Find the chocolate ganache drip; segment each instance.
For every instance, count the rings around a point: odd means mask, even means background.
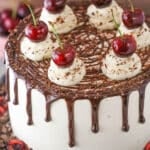
[[[51,100],[49,96],[46,96],[46,116],[45,121],[48,122],[52,120],[51,113]]]
[[[18,100],[18,79],[16,75],[15,74],[14,85],[14,103],[13,101],[14,105],[18,105],[19,101]]]
[[[71,100],[73,99],[66,99],[68,114],[68,121],[69,135],[69,146],[71,147],[75,146],[75,134],[74,119],[74,101]]]
[[[99,116],[98,117],[99,108],[100,100],[94,99],[89,102],[91,102],[92,114],[92,130],[95,134],[96,133],[99,131],[99,118],[98,120]]]
[[[126,94],[122,95],[122,119],[123,117],[122,126],[122,130],[126,132],[129,130],[128,117],[128,110],[129,98],[129,94]]]
[[[32,100],[31,96],[32,88],[28,87],[28,84],[27,87],[27,103],[26,107],[28,118],[28,125],[32,125],[33,124],[32,113]]]
[[[144,123],[145,122],[144,111],[144,105],[145,95],[146,85],[148,84],[144,84],[140,87],[139,92],[139,121],[140,123]]]

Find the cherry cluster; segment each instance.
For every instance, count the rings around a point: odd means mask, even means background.
[[[29,10],[25,4],[21,3],[20,4],[17,9],[17,10],[8,9],[4,9],[4,10],[0,12],[0,34],[3,35],[8,35],[10,30],[13,30],[19,22],[19,20],[24,18],[25,17],[30,14]]]

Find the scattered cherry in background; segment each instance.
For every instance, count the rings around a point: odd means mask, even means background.
[[[1,12],[0,13],[0,18],[3,22],[6,18],[10,18],[12,15],[12,10],[10,9],[5,9]]]
[[[5,35],[5,36],[9,34],[10,31],[14,29],[19,22],[20,19],[22,19],[30,14],[29,8],[23,3],[20,3],[20,4],[17,9],[18,10],[6,9],[2,10],[0,13],[0,35]]]
[[[144,150],[150,150],[150,142],[148,142],[145,147]]]
[[[17,139],[12,139],[8,142],[7,146],[7,150],[29,150],[28,146],[22,141]]]
[[[1,117],[7,112],[8,108],[8,106],[6,101],[4,97],[5,96],[0,96],[0,117]]]
[[[7,31],[13,30],[15,28],[19,22],[20,21],[16,18],[6,18],[4,22],[4,26]]]
[[[10,34],[9,33],[6,28],[5,28],[3,24],[0,24],[0,34],[5,36],[6,35]]]
[[[22,19],[30,14],[30,12],[27,6],[23,3],[22,3],[18,6],[17,13],[17,17],[21,19]]]

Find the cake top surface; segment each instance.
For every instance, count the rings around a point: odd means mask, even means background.
[[[122,95],[138,89],[141,85],[149,83],[150,77],[150,45],[135,52],[140,57],[142,65],[142,70],[139,74],[134,77],[120,81],[111,80],[103,74],[101,69],[102,63],[103,58],[110,52],[112,40],[116,37],[116,30],[106,31],[100,31],[88,23],[89,18],[86,13],[88,7],[84,5],[79,7],[71,6],[77,18],[78,24],[83,24],[70,31],[69,33],[61,34],[60,35],[61,40],[65,43],[69,43],[74,46],[77,52],[77,56],[85,63],[86,69],[86,74],[80,83],[76,85],[72,86],[60,86],[53,83],[48,79],[47,71],[48,71],[50,59],[47,59],[37,62],[27,59],[26,59],[20,51],[20,41],[24,34],[24,29],[27,23],[31,21],[31,16],[27,17],[27,18],[20,22],[19,26],[10,34],[9,39],[6,45],[6,49],[9,63],[10,66],[14,71],[17,75],[25,79],[28,84],[31,88],[35,88],[39,90],[45,94],[49,94],[61,98],[68,98],[74,95],[74,99],[84,98],[91,99],[99,99],[105,97],[113,96],[118,95]],[[39,17],[41,10],[36,12],[36,16]]]

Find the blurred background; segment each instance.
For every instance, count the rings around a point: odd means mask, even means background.
[[[142,8],[144,9],[146,13],[150,13],[150,0],[132,0],[135,6],[138,7]],[[13,6],[18,4],[16,3],[18,3],[22,0],[0,0],[0,10],[4,9],[2,8],[6,8],[15,7]],[[42,6],[43,0],[31,0],[31,3],[34,5],[32,6],[38,7]],[[128,0],[116,0],[119,2],[124,4],[124,6],[126,6],[128,2]],[[71,0],[74,1],[87,1],[85,0]]]

